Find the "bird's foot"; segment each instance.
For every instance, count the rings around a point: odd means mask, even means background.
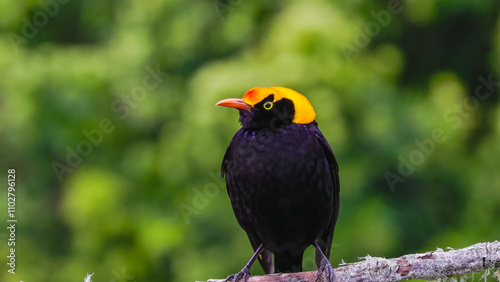
[[[247,280],[250,276],[250,269],[246,267],[244,267],[240,272],[228,276],[225,281],[228,282],[236,282],[240,280],[241,279],[243,279],[244,282],[248,281]]]
[[[236,282],[242,278],[244,282],[248,281],[247,280],[250,276],[250,269],[252,265],[256,259],[261,253],[264,249],[264,245],[261,243],[249,261],[245,266],[239,273],[231,275],[228,276],[225,281],[228,282],[233,281],[231,282]]]
[[[318,270],[316,277],[314,281],[320,281],[319,278],[320,278],[322,273],[324,272],[325,274],[326,281],[330,282],[334,282],[335,279],[334,270],[329,260],[324,257],[323,257],[321,261],[321,264]]]

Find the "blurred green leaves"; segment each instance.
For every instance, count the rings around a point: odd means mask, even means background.
[[[500,187],[499,164],[500,111],[497,86],[493,86],[487,99],[474,98],[477,87],[484,84],[480,79],[499,81],[500,43],[499,1],[401,1],[402,11],[392,16],[352,58],[347,58],[341,46],[355,43],[361,32],[372,26],[375,14],[388,10],[387,4],[374,1],[174,1],[61,1],[56,14],[30,38],[23,34],[24,25],[52,1],[1,2],[0,35],[0,163],[3,171],[14,166],[18,174],[18,274],[14,277],[2,270],[1,281],[73,281],[95,271],[94,281],[190,281],[222,278],[241,269],[253,251],[234,217],[218,172],[222,156],[234,132],[239,128],[236,111],[213,107],[222,98],[240,97],[253,86],[287,86],[307,95],[316,109],[318,124],[333,148],[340,164],[342,202],[331,262],[352,261],[367,254],[386,257],[450,246],[456,248],[482,241],[495,240],[500,232]],[[74,149],[104,119],[109,119],[114,127],[60,182],[50,164],[65,161],[68,146]],[[383,174],[388,171],[397,173],[401,157],[408,159],[412,153],[421,149],[416,141],[427,140],[437,128],[447,135],[419,165],[414,165],[414,172],[391,190]],[[149,68],[168,74],[153,89],[143,86]],[[187,222],[178,206],[186,205],[196,209]],[[13,46],[10,33],[25,37],[26,42]],[[129,100],[140,86],[147,90],[140,100]],[[199,191],[204,198],[204,205],[193,205]],[[7,203],[6,193],[0,193],[0,207]],[[7,245],[1,240],[0,254],[7,254]],[[228,7],[221,17],[216,5]],[[256,265],[251,273],[263,273]],[[0,212],[0,221],[5,222],[6,215]]]

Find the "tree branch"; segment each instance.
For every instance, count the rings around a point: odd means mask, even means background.
[[[397,258],[387,259],[367,256],[361,261],[344,265],[335,269],[335,273],[336,281],[398,281],[412,279],[428,279],[445,278],[451,276],[477,272],[500,267],[500,241],[480,243],[462,249],[452,250],[446,252],[440,249],[422,254],[410,254]],[[292,281],[296,282],[305,281],[314,281],[317,271],[306,272],[281,274],[273,274],[261,276],[252,276],[247,282],[267,282]],[[225,281],[224,279],[211,279],[206,282],[220,282]],[[500,269],[495,274],[500,281]],[[319,281],[326,281],[323,276]]]

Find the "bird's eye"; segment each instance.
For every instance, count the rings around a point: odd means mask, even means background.
[[[264,109],[269,110],[273,107],[273,103],[271,102],[266,102],[265,104],[264,102],[264,106],[263,104]]]

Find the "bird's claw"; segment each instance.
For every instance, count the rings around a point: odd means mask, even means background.
[[[225,281],[228,282],[236,282],[240,280],[241,279],[243,279],[244,282],[247,282],[247,280],[250,276],[250,271],[249,269],[245,267],[240,272],[228,276]]]
[[[320,281],[319,279],[324,270],[325,274],[325,278],[330,282],[334,282],[335,279],[334,270],[330,262],[325,258],[324,257],[321,261],[321,265],[318,269],[318,271],[316,277],[314,281]]]

